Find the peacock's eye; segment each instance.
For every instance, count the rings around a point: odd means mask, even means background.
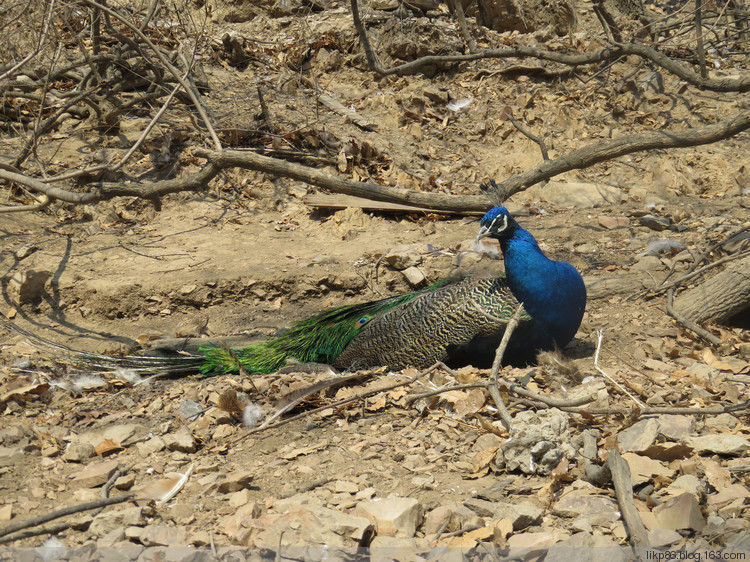
[[[358,325],[361,326],[368,322],[369,320],[369,318],[367,317],[363,317],[358,320]]]

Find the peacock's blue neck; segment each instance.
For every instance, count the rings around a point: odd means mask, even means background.
[[[544,255],[533,236],[515,223],[511,235],[500,240],[505,262],[506,275],[510,289],[542,331],[541,339],[549,340],[541,342],[543,347],[552,347],[553,343],[562,348],[572,340],[579,326],[585,309],[586,299],[585,285],[578,271],[568,263],[551,260]]]

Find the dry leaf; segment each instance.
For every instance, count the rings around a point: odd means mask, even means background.
[[[95,447],[95,451],[99,456],[103,456],[107,454],[111,453],[115,451],[124,450],[124,447],[117,441],[113,439],[106,439],[98,443]]]

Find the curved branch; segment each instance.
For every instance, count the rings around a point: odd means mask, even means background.
[[[489,201],[485,196],[461,196],[417,191],[408,189],[356,181],[331,175],[323,171],[298,164],[272,158],[252,152],[233,150],[211,151],[206,149],[198,148],[193,151],[197,156],[204,157],[221,168],[236,166],[241,168],[257,170],[278,176],[287,177],[331,190],[339,193],[357,196],[373,200],[404,204],[436,210],[457,211],[472,211],[483,212],[487,210]]]
[[[0,169],[0,178],[23,185],[32,190],[43,194],[52,199],[74,204],[87,204],[110,199],[121,196],[132,196],[144,198],[153,198],[176,192],[189,191],[200,191],[206,189],[209,181],[215,177],[222,169],[210,161],[202,170],[193,175],[155,182],[127,184],[115,182],[104,182],[94,191],[80,193],[67,190],[46,184],[37,179],[24,175]]]
[[[677,131],[652,131],[644,133],[628,135],[614,139],[606,140],[577,149],[562,157],[544,162],[532,169],[509,178],[497,184],[495,199],[501,202],[518,192],[526,189],[534,184],[571,170],[585,168],[595,164],[636,152],[648,150],[689,147],[712,143],[734,136],[750,128],[750,110],[738,114],[731,118],[708,126]]]

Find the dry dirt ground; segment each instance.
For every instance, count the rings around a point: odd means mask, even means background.
[[[439,371],[419,382],[252,434],[233,416],[217,407],[219,396],[233,390],[260,404],[268,415],[279,396],[326,375],[295,373],[258,377],[252,382],[238,376],[154,380],[137,386],[127,373],[103,374],[100,381],[31,348],[23,337],[0,328],[0,527],[101,496],[101,487],[118,466],[124,469],[110,496],[151,485],[168,473],[192,471],[183,489],[169,502],[150,506],[127,503],[75,515],[53,544],[135,547],[176,546],[411,546],[546,546],[579,537],[568,545],[603,546],[628,543],[610,482],[587,483],[582,434],[593,438],[593,464],[600,464],[623,431],[637,420],[617,414],[565,414],[557,435],[533,434],[553,442],[557,463],[526,470],[496,456],[506,436],[490,398],[480,391],[451,392],[440,398],[407,403],[408,396],[454,379]],[[96,353],[131,353],[162,339],[265,337],[325,307],[373,299],[412,290],[402,273],[380,258],[401,244],[429,245],[418,266],[428,282],[455,274],[489,275],[502,270],[502,262],[465,251],[479,228],[475,217],[351,209],[335,212],[306,204],[312,186],[250,172],[224,173],[211,193],[169,195],[158,213],[142,202],[120,200],[84,209],[59,206],[34,214],[0,214],[3,315],[11,322],[57,343]],[[256,83],[268,85],[270,113],[278,128],[336,140],[328,171],[382,179],[404,187],[476,194],[478,182],[527,169],[540,160],[538,147],[503,119],[507,107],[546,141],[555,157],[594,140],[674,123],[697,126],[728,116],[748,98],[678,88],[679,82],[665,73],[665,94],[652,90],[652,70],[636,73],[632,88],[613,87],[636,68],[627,60],[613,66],[606,80],[570,78],[547,82],[493,72],[500,63],[481,60],[441,74],[378,79],[364,67],[344,5],[303,16],[261,17],[245,23],[210,22],[210,33],[232,30],[280,48],[240,70],[220,59],[207,61],[207,102],[228,126],[257,113]],[[747,133],[710,147],[639,154],[559,177],[550,185],[519,194],[508,203],[548,255],[571,262],[584,274],[591,296],[580,332],[565,352],[570,364],[504,370],[503,375],[538,393],[565,398],[596,394],[595,407],[679,406],[699,408],[734,404],[749,399],[750,356],[747,318],[711,329],[727,343],[713,351],[667,316],[663,295],[643,295],[675,266],[678,275],[696,255],[750,219],[750,146]],[[635,473],[638,509],[656,545],[748,548],[750,418],[746,410],[728,415],[655,417],[619,443]],[[431,20],[406,17],[398,25],[389,19],[378,28],[384,45],[439,43],[441,38],[420,33]],[[379,126],[367,132],[310,101],[309,78],[314,77],[326,90]],[[381,371],[372,379],[307,399],[290,416],[405,377]],[[311,43],[323,37],[331,41],[313,51],[297,73],[279,64],[278,51],[294,41]],[[409,498],[397,534],[365,504],[377,498]],[[658,506],[689,494],[691,522],[671,527],[658,518]],[[374,148],[376,156],[366,158],[359,152],[337,167],[337,153],[346,142]],[[19,285],[33,288],[32,272],[49,272],[45,285],[26,302],[19,302]],[[653,240],[669,240],[687,250],[645,256]],[[568,38],[527,36],[517,39],[564,49]],[[521,503],[534,512],[527,521],[501,511],[501,507]],[[575,47],[584,50],[596,42],[596,30],[583,26]],[[590,503],[564,507],[562,501],[582,497],[603,501],[598,520]],[[458,382],[486,379],[487,370],[460,369]],[[512,416],[532,410],[510,392]],[[357,526],[357,516],[376,523],[375,539]],[[81,153],[73,146],[59,161],[75,165]],[[11,546],[40,545],[48,536],[16,540]],[[674,228],[663,231],[644,215],[670,220]],[[472,100],[461,112],[448,109],[444,101]],[[518,423],[527,429],[559,423],[537,419]],[[600,371],[593,361],[601,333]],[[683,430],[666,431],[670,419]],[[4,138],[3,151],[18,141]]]

